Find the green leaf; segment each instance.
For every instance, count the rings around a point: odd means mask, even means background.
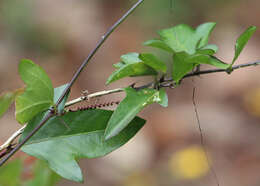
[[[143,43],[145,46],[148,46],[161,49],[168,52],[172,53],[173,51],[169,46],[162,41],[157,39],[153,39],[155,40],[149,40]]]
[[[152,103],[156,102],[160,102],[161,100],[159,96],[159,91],[152,89],[144,89],[137,91],[134,89],[129,87],[125,89],[126,94],[126,98],[122,101],[120,103],[117,108],[114,112],[109,121],[107,127],[105,131],[105,140],[107,140],[119,134],[123,129],[129,125],[129,124],[138,113],[146,106]]]
[[[199,48],[206,46],[208,43],[209,36],[215,27],[216,25],[216,23],[210,22],[209,23],[205,23],[200,25],[196,28],[196,34],[200,40],[198,47]]]
[[[139,54],[137,53],[127,53],[129,54],[122,55],[120,58],[120,60],[124,63],[128,64],[142,62],[139,58]]]
[[[209,22],[209,23],[202,24],[198,26],[195,31],[192,27],[191,27],[185,24],[181,24],[171,28],[159,31],[159,35],[160,35],[162,41],[168,46],[176,53],[183,52],[185,52],[189,54],[193,54],[196,52],[196,48],[200,48],[206,46],[208,43],[208,39],[210,34],[214,28],[216,24],[217,23],[213,23]]]
[[[164,107],[168,107],[168,97],[166,91],[164,89],[160,89],[159,92],[159,96],[161,101],[160,101],[157,103]]]
[[[122,63],[117,63],[116,66],[117,70],[112,73],[109,77],[106,83],[107,84],[113,82],[122,78],[130,76],[131,77],[140,76],[157,75],[157,72],[152,68],[139,59],[139,54],[137,53],[131,53],[121,56]]]
[[[240,35],[236,42],[235,49],[235,55],[232,61],[231,67],[232,66],[240,54],[247,43],[248,41],[252,36],[256,30],[256,27],[254,26],[250,26],[247,30]]]
[[[118,69],[119,68],[120,68],[124,65],[126,64],[123,62],[119,62],[115,64],[113,64],[114,67]]]
[[[216,45],[210,44],[211,45],[207,45],[198,49],[196,53],[201,54],[209,55],[213,55],[218,51],[218,47]]]
[[[3,93],[0,97],[0,119],[6,111],[7,111],[10,106],[14,101],[16,96],[23,92],[23,89],[20,89],[10,92]]]
[[[158,59],[153,54],[147,53],[142,53],[144,54],[140,54],[139,58],[147,65],[158,71],[160,71],[166,73],[167,69],[167,68],[166,64]]]
[[[159,31],[159,35],[160,35],[162,41],[168,45],[175,53],[181,52],[185,52],[189,54],[194,54],[196,50],[196,46],[200,38],[197,36],[195,30],[189,26],[184,24],[183,24],[170,28]]]
[[[220,60],[214,56],[210,56],[209,62],[205,64],[209,64],[214,66],[218,68],[225,69],[227,69],[229,66],[230,65]]]
[[[21,149],[28,154],[46,161],[51,169],[64,178],[79,182],[83,181],[82,173],[75,159],[84,158],[95,158],[103,156],[109,153],[123,145],[137,133],[141,129],[145,122],[143,119],[136,117],[125,130],[115,137],[107,141],[104,141],[104,132],[108,122],[113,112],[106,110],[84,110],[86,111],[69,112],[61,117],[52,117]],[[29,134],[39,123],[42,120],[44,113],[43,114],[32,119],[29,123],[22,135],[21,140]],[[69,126],[69,130],[62,124],[65,123]]]
[[[53,100],[54,90],[50,79],[43,69],[29,60],[22,60],[19,65],[19,73],[26,86],[25,92],[16,97],[16,101],[15,99],[16,105],[16,118],[19,123],[23,124],[27,122],[31,119],[37,114],[42,111],[49,108],[53,103]]]
[[[54,103],[56,103],[61,95],[62,95],[63,92],[68,85],[69,84],[66,84],[62,85],[58,87],[57,86],[54,90]],[[67,94],[66,95],[58,107],[58,113],[62,113],[62,111],[63,111],[67,100],[69,96],[69,93]]]
[[[188,73],[192,71],[192,69],[198,64],[194,63],[189,63],[186,61],[189,56],[191,56],[184,52],[180,52],[173,55],[173,64],[172,77],[174,81],[178,84],[181,79]]]
[[[185,62],[192,64],[196,63],[197,64],[206,64],[214,66],[218,68],[225,69],[227,69],[230,65],[226,63],[225,63],[222,61],[213,56],[206,55],[200,54],[196,54],[191,56],[190,56],[185,59]]]
[[[26,181],[24,185],[29,186],[55,186],[58,181],[60,180],[60,176],[59,176],[48,168],[45,162],[39,160],[35,162],[34,166],[34,170],[33,174],[34,176],[31,180],[27,181]]]
[[[0,168],[0,186],[17,186],[19,185],[21,181],[22,165],[22,161],[19,159],[15,159],[17,160],[14,160],[1,167]]]

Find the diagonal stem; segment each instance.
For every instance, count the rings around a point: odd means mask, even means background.
[[[85,60],[84,60],[82,64],[76,72],[71,80],[69,84],[63,92],[62,94],[56,103],[55,106],[57,108],[64,98],[81,73],[85,67],[96,53],[98,50],[106,40],[122,22],[124,22],[129,15],[133,13],[136,8],[142,3],[144,2],[144,0],[140,0],[131,7],[113,26],[109,28],[107,32],[102,36],[100,41],[98,42],[96,46],[91,52]],[[46,116],[34,130],[20,143],[5,156],[0,162],[0,166],[1,166],[11,157],[31,138],[51,117],[55,116],[55,114],[54,109],[51,109]]]
[[[62,95],[57,102],[56,105],[57,106],[61,103],[65,96],[69,91],[72,86],[77,79],[84,68],[89,62],[96,53],[98,50],[115,29],[131,14],[144,0],[139,0],[136,4],[125,13],[112,27],[110,27],[108,31],[102,36],[100,41],[98,42],[96,46],[91,52],[88,57],[84,60],[82,64],[77,71],[73,77],[69,84],[63,92]]]

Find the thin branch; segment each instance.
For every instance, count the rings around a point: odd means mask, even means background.
[[[84,96],[82,96],[73,100],[70,101],[65,104],[65,107],[67,107],[78,103],[85,100],[88,100],[95,97],[99,97],[110,94],[121,92],[125,89],[122,88],[119,88],[111,90],[97,92],[95,93]]]
[[[4,144],[0,146],[0,152],[5,149],[9,147],[18,136],[22,134],[23,131],[26,126],[25,124],[23,127],[22,127],[13,134]]]
[[[183,77],[185,78],[182,79],[194,76],[198,76],[200,75],[213,73],[220,72],[225,72],[229,74],[233,71],[238,69],[247,67],[260,65],[260,61],[255,61],[257,62],[253,62],[244,64],[236,65],[231,68],[231,71],[229,71],[225,69],[217,69],[205,70],[192,73],[190,73]]]
[[[98,50],[106,40],[122,22],[124,22],[128,16],[134,12],[134,10],[145,0],[139,0],[138,2],[133,5],[133,7],[128,10],[112,27],[110,27],[108,31],[102,36],[100,41],[98,42],[96,46],[91,52],[88,56],[83,62],[81,66],[79,68],[74,75],[72,79],[59,98],[55,105],[56,109],[57,108],[69,91],[72,86],[75,82],[85,67],[96,53]],[[0,162],[0,166],[1,166],[11,157],[31,138],[51,117],[55,116],[54,108],[49,111],[47,115],[40,123],[22,142],[15,146],[16,147],[9,152]]]
[[[61,96],[57,102],[56,105],[57,106],[61,103],[65,96],[69,91],[72,86],[77,79],[84,68],[89,62],[96,53],[98,50],[106,40],[114,31],[132,12],[145,0],[139,0],[136,4],[125,13],[112,27],[110,27],[108,31],[102,36],[100,41],[98,42],[96,46],[91,52],[88,57],[84,60],[82,64],[77,71],[73,77],[69,84],[63,92]]]
[[[229,74],[233,73],[231,72],[238,69],[252,66],[256,66],[260,65],[260,61],[255,61],[257,62],[245,63],[247,64],[234,65],[229,71],[225,69],[214,69],[198,71],[192,72],[184,76],[183,79],[195,76],[199,76],[201,75],[214,73],[221,72],[225,72]],[[164,79],[161,85],[161,87],[169,87],[173,85],[171,84],[165,84],[167,85],[163,84],[166,83],[173,82],[173,79],[171,78],[167,79]]]
[[[65,107],[68,107],[83,101],[86,100],[88,100],[92,98],[99,97],[115,93],[121,92],[125,89],[121,88],[116,88],[118,89],[115,89],[103,91],[93,93],[86,96],[82,96],[73,100],[70,101],[65,104]],[[22,127],[13,134],[12,135],[12,136],[8,138],[4,144],[0,146],[0,152],[10,147],[15,139],[21,135],[26,126],[25,124],[23,127]]]
[[[88,96],[82,96],[73,100],[70,101],[65,104],[65,107],[69,107],[70,106],[78,103],[82,101],[87,100],[91,98],[98,97],[115,93],[122,92],[123,90],[123,88],[119,88],[110,90],[104,91],[102,91],[87,95]],[[23,132],[23,129],[27,126],[25,125],[17,131],[1,146],[0,147],[0,152],[10,146],[15,139]],[[227,72],[226,70],[222,69],[214,69],[210,70],[207,70],[195,72],[188,74],[182,79],[200,75],[207,74],[215,73],[220,72]],[[243,68],[247,67],[260,65],[260,62],[251,62],[253,63],[249,63],[238,65],[236,65],[232,67],[232,70],[237,70],[235,69]],[[172,82],[174,81],[171,79],[164,79],[161,83],[160,87],[170,87],[170,88],[174,86]],[[135,89],[139,90],[145,88],[147,88],[153,85],[155,83],[153,82],[152,82],[145,85],[143,85],[139,87],[135,87]],[[162,84],[165,83],[167,84]]]

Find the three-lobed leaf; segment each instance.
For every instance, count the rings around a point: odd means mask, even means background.
[[[167,106],[167,97],[162,90],[160,95],[160,92],[154,89],[148,89],[148,88],[140,90],[135,90],[134,88],[128,87],[129,88],[125,88],[126,96],[126,98],[122,101],[120,103],[117,108],[114,112],[109,121],[107,127],[105,131],[105,140],[107,140],[113,137],[118,135],[123,129],[129,125],[129,124],[138,113],[146,106],[155,102],[160,102],[163,106]]]
[[[196,35],[196,34],[195,30],[191,27],[185,24],[182,24],[168,29],[164,29],[158,32],[160,36],[162,41],[168,45],[175,53],[181,52],[185,52],[189,54],[194,54],[196,50],[196,46],[199,40],[199,39]]]
[[[19,67],[19,73],[22,79],[26,85],[25,91],[21,94],[17,96],[15,101],[16,105],[16,113],[15,111],[16,118],[19,123],[23,124],[27,122],[31,119],[37,114],[42,111],[49,108],[53,103],[54,90],[50,79],[44,70],[39,66],[33,63],[32,61],[24,59],[20,62]]]
[[[195,29],[185,24],[181,24],[171,28],[159,31],[159,34],[161,38],[161,41],[171,48],[173,52],[177,53],[180,52],[185,52],[189,54],[193,54],[196,52],[197,48],[201,48],[207,45],[209,36],[216,24],[217,23],[213,23],[209,22],[210,23],[205,23],[200,25]],[[145,43],[146,45],[155,46],[159,46],[159,44],[155,45],[153,41],[152,39],[152,41],[148,41],[148,45],[147,43]],[[165,46],[161,44],[160,46]],[[158,40],[157,43],[159,43]],[[162,47],[165,48],[167,47]]]
[[[109,153],[123,145],[137,133],[141,129],[145,122],[143,119],[137,117],[131,122],[129,126],[118,135],[110,140],[104,141],[104,133],[107,123],[113,112],[105,110],[87,110],[85,111],[70,112],[61,117],[55,117],[51,119],[22,147],[22,150],[28,154],[39,158],[40,159],[45,160],[50,168],[64,178],[79,182],[83,181],[81,170],[77,163],[76,159],[83,158],[95,158],[103,156]],[[44,114],[43,114],[32,119],[26,128],[21,138],[22,139],[29,134],[42,119]],[[65,122],[69,129],[64,124]]]

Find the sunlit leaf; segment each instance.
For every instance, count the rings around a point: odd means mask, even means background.
[[[104,142],[104,131],[107,125],[107,123],[113,112],[105,110],[87,110],[85,111],[70,112],[61,117],[56,117],[52,118],[23,146],[22,150],[30,155],[46,161],[51,169],[64,178],[79,182],[83,181],[82,173],[76,161],[79,158],[95,158],[103,156],[109,153],[123,145],[137,133],[141,129],[145,122],[144,120],[137,117],[130,123],[128,127],[115,137]],[[22,139],[29,134],[42,119],[44,114],[40,115],[31,120],[22,135]],[[69,129],[63,125],[65,122]]]
[[[240,35],[236,42],[235,49],[235,55],[232,61],[231,67],[232,66],[240,54],[247,43],[248,41],[252,36],[256,30],[256,27],[254,26],[250,26],[247,30]]]
[[[17,96],[15,101],[16,105],[16,118],[19,123],[23,124],[27,122],[31,119],[37,114],[42,111],[49,108],[53,103],[54,90],[50,79],[43,69],[29,60],[22,60],[19,65],[19,73],[26,86],[24,93]]]
[[[216,45],[210,44],[211,45],[207,45],[201,48],[199,48],[196,52],[196,53],[208,55],[213,55],[218,51],[218,47]]]
[[[195,30],[189,26],[184,24],[183,24],[170,28],[159,31],[159,35],[160,35],[162,41],[168,45],[175,53],[180,52],[185,52],[189,54],[194,54],[196,50],[196,46],[199,40],[199,37],[197,37]]]
[[[153,39],[155,40],[149,40],[143,43],[145,46],[148,46],[161,49],[168,52],[172,53],[173,51],[169,46],[162,41],[157,39]]]
[[[173,55],[173,64],[172,77],[174,81],[178,84],[181,79],[188,73],[192,71],[192,69],[198,64],[194,63],[190,63],[186,62],[186,60],[189,56],[188,54],[184,52],[180,52]]]
[[[57,86],[54,90],[54,103],[56,103],[61,95],[62,95],[63,92],[68,85],[69,84],[66,84],[62,85],[58,87]],[[65,104],[69,96],[69,93],[67,94],[66,95],[62,101],[60,105],[59,103],[58,112],[59,113],[61,113],[63,110],[65,106]]]
[[[201,54],[197,54],[186,58],[185,61],[185,62],[193,64],[195,63],[198,64],[206,64],[214,66],[218,68],[225,69],[227,69],[229,66],[229,64],[225,63],[213,56],[205,55]]]
[[[168,107],[168,97],[166,91],[164,89],[160,89],[159,92],[160,101],[157,103],[164,107]]]
[[[126,64],[123,62],[119,62],[115,64],[113,64],[114,67],[118,69],[119,68],[120,68],[124,65]]]
[[[120,58],[122,62],[116,64],[116,66],[117,70],[112,73],[109,77],[106,83],[107,84],[111,83],[122,78],[130,76],[130,77],[141,76],[153,75],[157,75],[157,73],[154,69],[147,65],[139,58],[139,54],[137,53],[131,53],[124,55]]]
[[[200,41],[198,47],[199,48],[206,46],[208,43],[209,36],[215,27],[216,25],[216,23],[210,22],[209,23],[205,23],[200,25],[196,28],[196,34],[200,39]]]
[[[126,93],[126,98],[122,101],[120,103],[117,108],[114,112],[109,121],[105,133],[105,140],[107,140],[120,133],[133,119],[144,107],[152,103],[161,101],[159,91],[152,89],[146,89],[138,90],[138,91],[130,87],[125,89]]]
[[[165,63],[161,61],[155,56],[153,54],[147,53],[142,53],[144,54],[140,54],[139,58],[147,65],[151,67],[155,70],[160,71],[166,73],[167,69],[167,67]]]
[[[128,64],[131,63],[135,63],[142,62],[142,61],[139,57],[139,53],[127,53],[129,54],[122,55],[120,58],[120,60],[124,63]]]

